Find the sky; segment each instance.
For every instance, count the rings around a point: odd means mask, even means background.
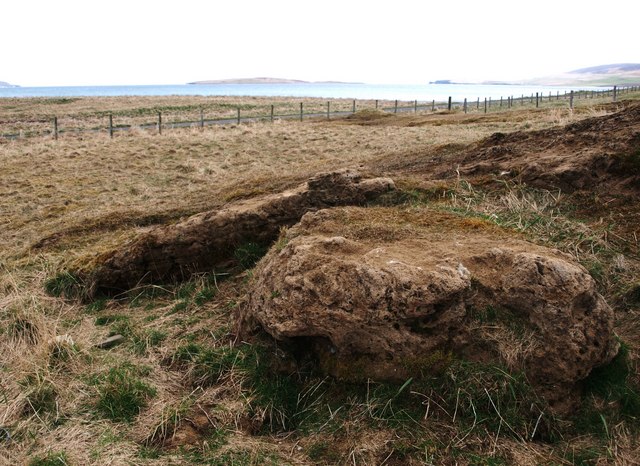
[[[175,1],[153,0],[4,0],[0,6],[0,80],[23,86],[127,85],[146,84],[180,84],[201,80],[253,77],[271,77],[319,81],[326,80],[390,84],[417,84],[439,79],[473,82],[488,80],[514,80],[539,77],[602,64],[640,62],[638,23],[640,1],[624,0],[610,3],[558,0],[453,0],[423,1],[389,0],[270,0],[185,0]]]

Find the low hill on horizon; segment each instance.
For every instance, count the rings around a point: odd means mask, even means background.
[[[10,83],[2,81],[0,81],[0,88],[9,88],[18,87],[20,86],[10,84]]]
[[[570,85],[595,86],[632,85],[640,85],[640,63],[624,63],[620,64],[615,64],[599,65],[575,70],[568,72],[526,80],[523,84],[555,85],[572,86]]]

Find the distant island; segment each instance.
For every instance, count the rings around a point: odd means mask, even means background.
[[[0,81],[0,88],[15,88],[20,86],[14,85],[13,85],[9,83],[2,81]]]
[[[263,77],[256,77],[254,78],[239,78],[216,80],[208,80],[191,82],[186,84],[195,85],[228,84],[361,84],[363,83],[332,81],[314,81],[316,82],[292,79]]]

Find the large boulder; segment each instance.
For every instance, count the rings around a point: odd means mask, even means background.
[[[394,188],[393,180],[386,178],[365,179],[357,172],[350,170],[342,170],[318,175],[293,190],[234,203],[222,209],[200,213],[176,224],[160,226],[142,234],[132,241],[97,258],[95,267],[90,273],[91,291],[110,294],[130,289],[141,283],[157,283],[189,277],[192,273],[205,272],[224,265],[233,257],[234,250],[245,243],[252,243],[262,246],[268,245],[277,238],[281,228],[293,225],[307,212],[333,206],[361,205]]]
[[[563,253],[516,239],[489,223],[430,210],[408,211],[380,208],[339,208],[309,213],[281,239],[255,269],[253,289],[238,316],[238,332],[243,339],[264,331],[302,359],[312,357],[325,373],[347,380],[384,379],[405,379],[436,368],[445,355],[504,365],[514,371],[524,371],[532,385],[539,387],[547,398],[562,397],[595,367],[609,362],[617,352],[612,311],[596,290],[595,283],[585,269]]]

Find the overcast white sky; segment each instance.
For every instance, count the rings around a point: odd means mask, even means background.
[[[424,1],[277,0],[177,1],[147,0],[4,0],[0,6],[0,80],[24,86],[147,84],[180,84],[197,80],[263,76],[310,80],[334,80],[397,84],[426,82],[436,79],[476,80],[533,78],[594,65],[625,62],[640,62],[639,1],[593,2],[554,0],[452,0]]]

